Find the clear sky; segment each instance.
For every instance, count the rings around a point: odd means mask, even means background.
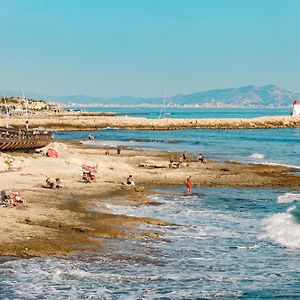
[[[50,95],[61,95],[84,94],[98,96],[119,96],[123,95],[144,96],[162,96],[165,90],[171,95],[188,93],[216,88],[238,87],[244,85],[261,85],[272,83],[294,91],[300,91],[300,0],[295,0],[0,0],[0,89],[21,90]]]

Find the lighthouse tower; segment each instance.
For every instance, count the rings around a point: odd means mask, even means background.
[[[293,111],[292,116],[300,116],[300,102],[297,100],[296,99],[293,103]]]

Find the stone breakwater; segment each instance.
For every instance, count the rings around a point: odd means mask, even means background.
[[[205,128],[208,129],[247,129],[270,128],[277,128],[300,127],[300,117],[286,116],[270,116],[254,118],[233,118],[199,119],[156,119],[138,118],[114,116],[101,116],[84,114],[86,115],[57,116],[53,115],[49,116],[35,116],[35,118],[30,119],[30,128],[42,127],[53,130],[94,130],[108,128],[130,129],[143,130],[168,130]],[[25,118],[10,118],[10,126],[20,127],[24,128]],[[3,117],[0,121],[0,126],[5,126],[5,120]]]

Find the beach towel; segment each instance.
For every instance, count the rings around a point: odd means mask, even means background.
[[[47,152],[47,156],[50,157],[52,157],[57,158],[58,156],[57,150],[56,152],[53,148],[49,148]]]

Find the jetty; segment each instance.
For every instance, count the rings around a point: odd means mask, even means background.
[[[253,118],[217,118],[179,119],[171,118],[155,119],[151,119],[136,117],[114,116],[105,116],[86,112],[83,114],[79,114],[43,115],[41,114],[31,117],[30,124],[33,128],[41,127],[53,130],[98,130],[108,128],[128,129],[139,130],[168,130],[191,129],[252,129],[275,128],[291,128],[300,127],[300,116],[269,116]],[[14,118],[13,116],[10,120],[11,125],[15,127],[22,127],[25,121],[22,117]],[[4,126],[5,122],[4,118],[0,120],[0,126]]]

